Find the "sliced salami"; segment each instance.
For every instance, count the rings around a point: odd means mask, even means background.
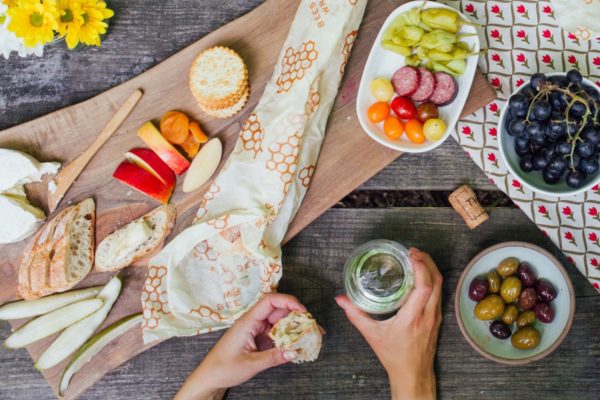
[[[400,96],[409,96],[413,94],[417,89],[419,85],[420,79],[419,71],[415,68],[410,66],[404,66],[397,70],[393,75],[391,80],[394,87],[395,92]]]
[[[412,100],[416,102],[422,102],[427,100],[432,94],[434,90],[436,81],[433,73],[424,67],[419,67],[418,69],[420,76],[420,81],[419,85],[417,89],[411,96]]]
[[[458,90],[458,86],[455,79],[447,73],[443,72],[437,72],[434,74],[436,83],[433,92],[428,100],[439,106],[443,106],[448,104],[452,102],[455,98],[457,94]]]

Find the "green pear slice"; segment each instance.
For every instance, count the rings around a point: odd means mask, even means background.
[[[0,320],[10,320],[26,318],[42,315],[79,301],[90,299],[96,297],[101,290],[102,286],[93,287],[56,294],[41,298],[29,301],[22,300],[4,304],[0,308]]]
[[[48,348],[44,352],[36,362],[35,367],[40,370],[49,368],[58,364],[83,345],[103,323],[119,295],[121,287],[121,281],[116,275],[108,282],[98,295],[97,298],[102,299],[104,303],[102,307],[94,313],[66,328]]]
[[[36,318],[21,327],[5,340],[5,346],[9,348],[21,348],[64,329],[85,318],[101,308],[104,304],[103,300],[95,297],[94,299],[84,300],[71,304]]]
[[[196,190],[209,180],[217,169],[219,165],[222,155],[222,144],[218,138],[213,138],[203,145],[199,152],[194,158],[185,176],[183,184],[183,192],[190,192]]]
[[[62,375],[59,387],[59,395],[63,396],[67,389],[72,376],[77,372],[106,346],[106,345],[132,328],[141,324],[143,318],[141,312],[124,318],[107,327],[94,336],[79,349],[65,369]]]

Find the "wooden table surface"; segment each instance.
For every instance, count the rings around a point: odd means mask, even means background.
[[[334,303],[334,296],[342,292],[341,273],[344,259],[354,247],[368,240],[384,237],[419,247],[431,253],[444,274],[443,322],[436,362],[440,399],[491,399],[522,398],[533,395],[542,399],[597,399],[600,319],[596,316],[600,305],[600,297],[574,268],[568,268],[577,294],[577,310],[572,330],[560,348],[545,360],[526,367],[505,367],[486,360],[471,349],[460,333],[455,320],[453,302],[454,288],[462,269],[475,254],[489,245],[510,240],[522,240],[542,246],[558,256],[566,266],[566,259],[517,208],[495,208],[490,220],[474,232],[470,232],[453,210],[443,207],[433,208],[338,208],[330,210],[284,247],[284,274],[280,286],[281,291],[297,295],[327,331],[322,354],[316,363],[284,366],[265,372],[242,386],[230,390],[227,398],[278,399],[366,399],[389,399],[386,375],[371,350]],[[110,1],[116,13],[103,46],[68,53],[62,44],[47,47],[43,58],[0,60],[0,130],[91,97],[144,71],[205,34],[247,12],[259,4],[260,0],[130,1]],[[197,337],[172,339],[151,349],[113,371],[83,395],[83,399],[163,399],[172,397],[187,375],[193,370],[220,335],[215,333]],[[481,190],[497,190],[450,138],[443,146],[425,155],[404,155],[359,188],[377,191],[446,191],[466,182]],[[0,347],[0,399],[50,399],[54,396],[25,351],[9,351]],[[0,341],[10,334],[8,324],[0,322]]]

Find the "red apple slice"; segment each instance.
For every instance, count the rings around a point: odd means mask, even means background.
[[[142,125],[138,130],[138,136],[178,175],[182,174],[190,167],[190,162],[169,142],[165,139],[157,128],[149,121]]]
[[[160,180],[167,186],[174,186],[176,181],[176,177],[174,173],[162,159],[152,150],[145,148],[134,148],[125,153],[125,156],[127,160],[141,167],[152,174]]]
[[[153,174],[149,172],[145,169],[129,161],[123,161],[117,168],[113,174],[114,178],[135,189],[151,197],[164,204],[168,203],[174,188],[174,183],[169,186],[165,184]]]

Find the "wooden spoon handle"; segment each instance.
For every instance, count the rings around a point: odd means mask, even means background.
[[[54,179],[56,186],[55,190],[48,195],[48,202],[49,212],[53,212],[66,192],[96,153],[119,127],[132,111],[141,98],[143,93],[140,89],[136,89],[121,106],[100,133],[94,142],[78,157],[61,170]]]

